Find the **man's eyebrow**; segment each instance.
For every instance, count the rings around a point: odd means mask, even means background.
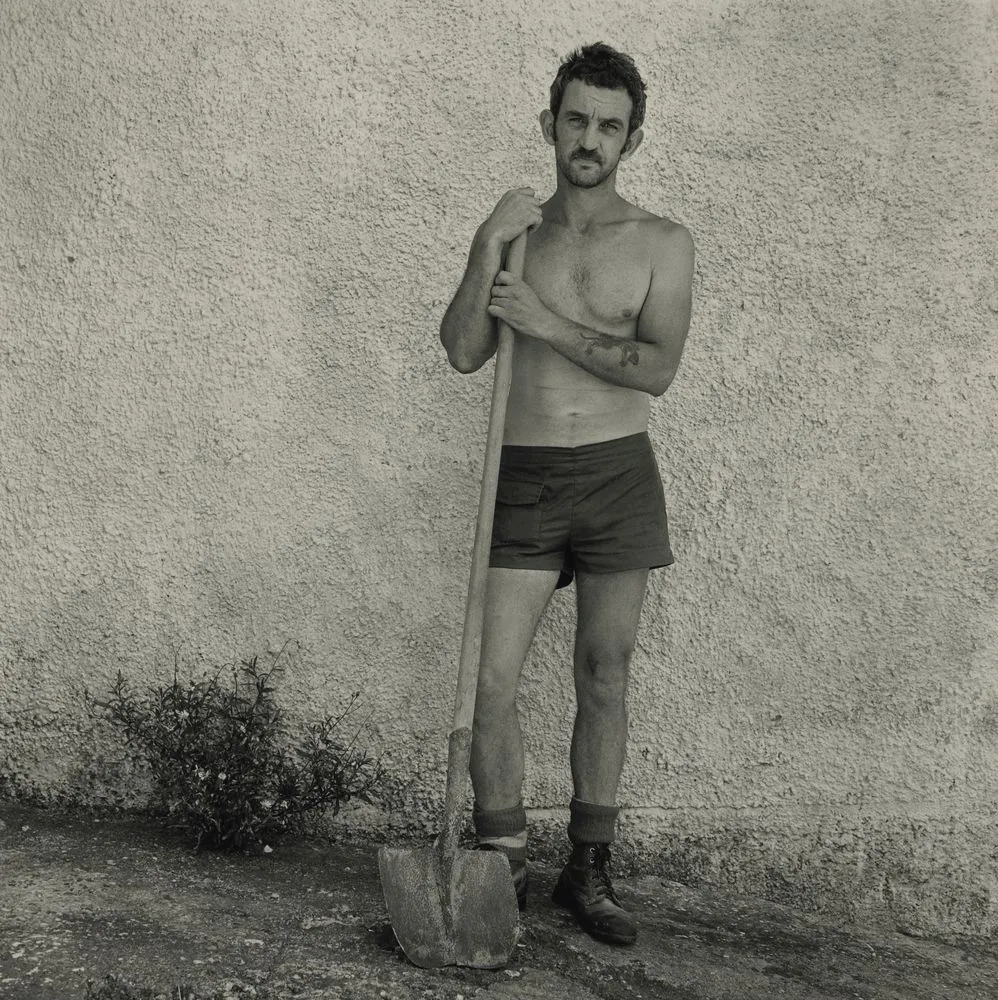
[[[580,117],[589,120],[590,116],[587,112],[572,108],[565,108],[565,114],[570,117]],[[623,126],[623,119],[615,116],[601,117],[598,119],[602,123],[611,123]]]

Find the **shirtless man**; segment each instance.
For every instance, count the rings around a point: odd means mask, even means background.
[[[567,832],[573,848],[553,894],[594,938],[625,945],[637,939],[634,919],[620,904],[610,881],[609,862],[618,809],[615,799],[625,756],[627,675],[650,568],[672,564],[662,486],[647,434],[650,398],[664,393],[675,377],[689,326],[694,249],[687,229],[628,203],[615,191],[616,172],[642,142],[646,89],[631,58],[599,42],[572,53],[561,66],[551,88],[550,108],[540,113],[541,132],[556,154],[557,190],[543,204],[529,187],[505,193],[474,237],[464,278],[441,323],[441,339],[453,367],[464,374],[478,370],[497,350],[499,319],[514,330],[513,366],[495,514],[471,758],[476,833],[480,847],[506,852],[522,909],[527,895],[526,818],[521,796],[525,759],[515,700],[521,669],[541,614],[556,588],[576,580],[578,609],[573,664],[577,704],[570,758],[574,789]],[[502,269],[504,249],[524,229],[529,232],[522,280]]]

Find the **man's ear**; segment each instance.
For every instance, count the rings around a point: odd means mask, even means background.
[[[631,156],[636,150],[641,143],[644,137],[643,130],[639,128],[631,132],[626,141],[621,154],[621,160],[625,159]]]
[[[539,120],[543,136],[546,142],[551,145],[554,145],[556,140],[555,129],[555,119],[550,109],[544,109],[539,116]]]

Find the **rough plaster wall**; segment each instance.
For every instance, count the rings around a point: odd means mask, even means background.
[[[991,3],[575,3],[538,11],[530,4],[370,3],[5,2],[0,17],[4,328],[0,388],[0,761],[8,781],[74,799],[103,794],[85,774],[101,748],[80,707],[81,688],[101,689],[120,667],[139,683],[165,679],[176,655],[211,665],[291,645],[281,696],[301,717],[338,707],[347,691],[362,690],[395,778],[393,824],[435,825],[491,373],[463,379],[448,370],[435,333],[475,227],[506,186],[554,187],[549,153],[535,122],[557,61],[574,44],[601,37],[633,53],[649,82],[648,140],[620,176],[624,196],[690,226],[699,254],[694,324],[679,380],[654,407],[652,432],[667,485],[678,565],[653,577],[634,662],[622,846],[648,867],[916,930],[990,933],[998,910],[998,693],[996,420],[995,119],[996,11]],[[559,850],[569,788],[571,594],[555,599],[525,670],[521,702],[529,750],[526,795],[540,850]]]

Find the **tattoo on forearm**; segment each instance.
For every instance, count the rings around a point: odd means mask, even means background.
[[[639,348],[635,342],[623,339],[604,333],[597,333],[593,334],[583,333],[580,335],[587,341],[586,354],[591,355],[597,346],[608,350],[619,349],[621,353],[620,367],[625,367],[629,364],[637,365],[639,361]]]

